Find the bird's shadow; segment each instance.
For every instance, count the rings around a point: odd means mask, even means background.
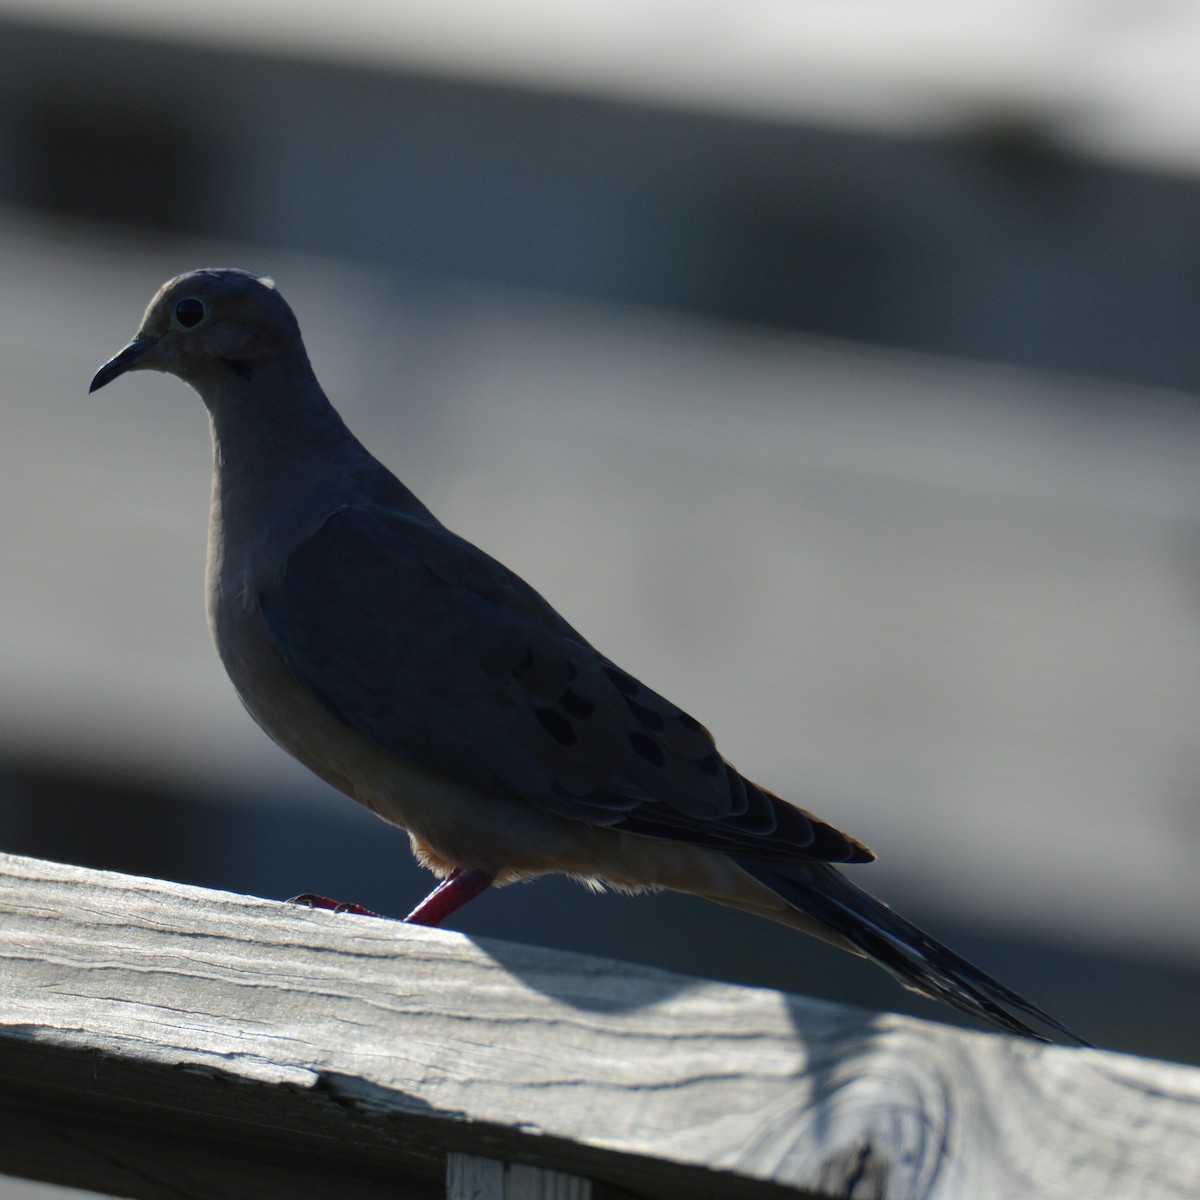
[[[909,1180],[935,1169],[943,1150],[944,1128],[933,1116],[941,1110],[941,1097],[926,1094],[937,1073],[886,1069],[881,1083],[880,1065],[894,1019],[888,1014],[771,989],[766,1006],[745,1004],[745,989],[622,961],[566,952],[548,955],[542,949],[486,938],[471,938],[474,947],[527,988],[581,1013],[600,1014],[621,1021],[637,1013],[636,1029],[645,1035],[661,1030],[662,1066],[669,1071],[673,1054],[693,1050],[695,1040],[735,1039],[738,1050],[729,1056],[729,1071],[749,1070],[746,1086],[753,1087],[753,1070],[763,1070],[763,1108],[741,1151],[747,1163],[770,1159],[786,1177],[788,1159],[809,1178],[814,1173],[837,1194],[843,1194],[854,1180],[865,1180],[882,1189],[898,1169]],[[704,1002],[689,1012],[686,999],[692,991],[705,991]],[[903,1130],[904,1163],[895,1160],[896,1133]],[[746,1040],[761,1038],[759,1051],[746,1054]],[[652,1010],[663,1007],[661,1022]],[[713,1005],[723,1010],[714,1018]]]

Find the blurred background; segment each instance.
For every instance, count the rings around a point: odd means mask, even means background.
[[[0,3],[0,849],[279,898],[312,890],[402,915],[428,887],[403,838],[292,765],[245,717],[207,640],[202,590],[210,454],[203,405],[177,380],[142,373],[89,399],[90,374],[128,340],[161,281],[196,265],[236,265],[273,275],[299,316],[317,373],[352,427],[449,525],[518,570],[606,653],[706,722],[742,771],[865,839],[881,858],[854,878],[1104,1047],[1199,1062],[1200,810],[1200,77],[1194,69],[1200,4],[723,4],[371,3],[221,2],[186,10],[128,0]],[[764,923],[677,897],[601,897],[552,880],[487,896],[454,918],[454,928],[950,1020],[867,965]]]

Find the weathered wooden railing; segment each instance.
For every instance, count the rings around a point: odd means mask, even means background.
[[[650,1200],[792,1196],[920,1198],[1193,1198],[1200,1195],[1200,1070],[1100,1052],[1051,1047],[752,989],[702,982],[625,964],[463,936],[15,857],[0,856],[0,1172],[148,1199],[281,1200],[449,1197],[475,1200],[636,1196]]]

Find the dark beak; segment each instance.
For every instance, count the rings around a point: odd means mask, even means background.
[[[89,394],[96,391],[128,371],[138,368],[142,361],[157,345],[159,339],[138,335],[132,342],[99,369],[91,381],[89,388]]]

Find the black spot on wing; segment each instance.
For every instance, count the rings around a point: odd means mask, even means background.
[[[534,635],[512,651],[511,677],[528,698],[547,706],[561,707],[559,699],[578,670],[570,661],[559,637]]]
[[[653,766],[660,768],[665,764],[665,755],[663,749],[653,738],[639,731],[634,731],[629,736],[629,742],[632,749],[642,758]]]
[[[594,713],[595,706],[593,702],[580,695],[571,688],[567,688],[558,699],[558,706],[570,716],[580,720],[585,720]]]
[[[637,696],[641,691],[641,685],[633,678],[614,666],[609,665],[603,668],[604,673],[616,688],[626,696]]]
[[[628,695],[622,692],[622,698],[633,717],[645,728],[653,732],[659,732],[663,730],[665,722],[661,714],[639,703]]]
[[[714,777],[719,774],[723,766],[723,761],[718,753],[715,751],[697,760],[696,764],[703,773],[710,777]]]
[[[534,708],[534,714],[546,732],[557,742],[563,746],[571,746],[577,739],[577,734],[570,721],[555,709],[538,706]]]

